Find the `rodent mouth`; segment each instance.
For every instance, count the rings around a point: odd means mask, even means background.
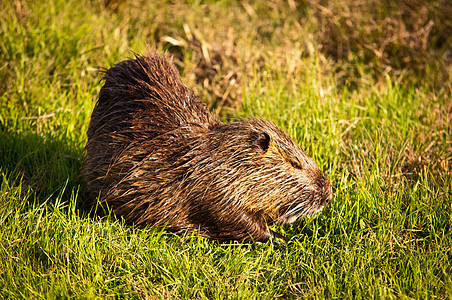
[[[305,207],[303,207],[297,210],[291,211],[288,212],[282,215],[278,218],[277,223],[284,224],[291,224],[301,217],[306,216],[311,216],[315,215],[319,213],[325,208],[326,204],[322,204],[318,206],[317,205],[313,205]],[[299,208],[297,207],[301,205],[304,203],[297,205],[294,209]]]
[[[324,185],[319,191],[311,194],[298,203],[294,203],[283,211],[281,215],[277,220],[277,223],[286,224],[290,224],[295,222],[299,218],[303,216],[312,216],[317,214],[321,212],[330,202],[332,198],[332,190],[330,185]]]

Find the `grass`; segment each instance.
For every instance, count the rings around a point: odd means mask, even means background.
[[[377,20],[385,20],[385,12],[392,18],[390,24],[402,24],[390,38],[382,28],[363,25],[369,13],[357,14],[353,0],[347,2],[351,9],[335,4],[320,6],[310,0],[299,6],[293,1],[262,1],[257,3],[221,1],[174,3],[146,1],[16,1],[0,1],[0,201],[0,298],[91,298],[104,297],[209,299],[214,298],[406,298],[452,299],[452,215],[451,168],[452,154],[450,41],[445,40],[449,19],[436,1],[426,3],[427,19],[407,19],[380,7]],[[224,120],[260,115],[283,128],[310,154],[334,184],[334,197],[330,206],[317,217],[300,219],[295,225],[274,227],[292,240],[286,245],[269,242],[265,244],[223,245],[196,236],[182,238],[158,229],[138,229],[124,225],[113,217],[102,219],[88,217],[78,206],[84,201],[83,184],[79,177],[90,114],[102,83],[98,69],[153,48],[173,55],[185,83]],[[403,60],[410,52],[410,28],[424,28],[430,19],[433,23],[425,47],[413,48],[421,55],[412,61]],[[360,53],[358,45],[377,45],[391,39],[391,52],[383,53],[379,61],[369,52]],[[335,45],[324,42],[333,32],[345,33],[334,37]],[[406,49],[397,56],[396,45]],[[332,10],[336,19],[326,18]],[[407,28],[408,34],[401,33],[400,28]],[[335,52],[339,48],[350,52]]]

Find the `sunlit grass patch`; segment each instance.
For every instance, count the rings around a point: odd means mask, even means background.
[[[450,28],[446,2],[432,1],[423,3],[421,8],[412,7],[415,20],[401,14],[403,4],[380,5],[374,17],[369,1],[324,2],[266,1],[174,2],[114,1],[2,1],[0,7],[0,206],[0,296],[7,298],[68,298],[120,297],[141,298],[372,298],[450,298],[452,291],[451,115],[450,40],[443,38]],[[179,237],[159,229],[127,227],[113,216],[102,219],[91,216],[79,206],[84,200],[83,183],[79,176],[90,115],[102,82],[99,70],[139,53],[155,50],[173,57],[185,83],[225,121],[256,116],[270,120],[282,128],[311,155],[333,183],[334,195],[332,203],[318,216],[301,219],[293,225],[272,228],[290,238],[288,245],[271,242],[265,244],[223,245],[198,237]],[[426,36],[426,44],[409,46]],[[387,40],[390,46],[380,51]]]

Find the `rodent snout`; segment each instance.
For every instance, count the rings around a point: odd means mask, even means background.
[[[329,186],[324,186],[323,188],[323,192],[325,201],[325,205],[328,205],[332,199],[332,188],[330,184],[327,185]]]
[[[328,205],[332,199],[332,188],[330,183],[327,179],[322,177],[322,179],[318,181],[318,186],[321,196],[321,201],[322,201],[321,205],[324,206]]]

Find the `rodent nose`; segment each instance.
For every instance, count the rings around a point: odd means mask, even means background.
[[[333,198],[333,190],[329,181],[327,180],[326,179],[326,183],[323,187],[323,193],[325,201],[325,205],[326,205],[330,203],[332,198]]]
[[[325,205],[328,205],[332,199],[332,188],[330,184],[329,184],[323,187],[323,193],[325,201]]]
[[[324,205],[328,205],[330,202],[332,198],[332,188],[330,183],[327,179],[323,178],[319,182],[319,189],[322,197],[323,203]]]

